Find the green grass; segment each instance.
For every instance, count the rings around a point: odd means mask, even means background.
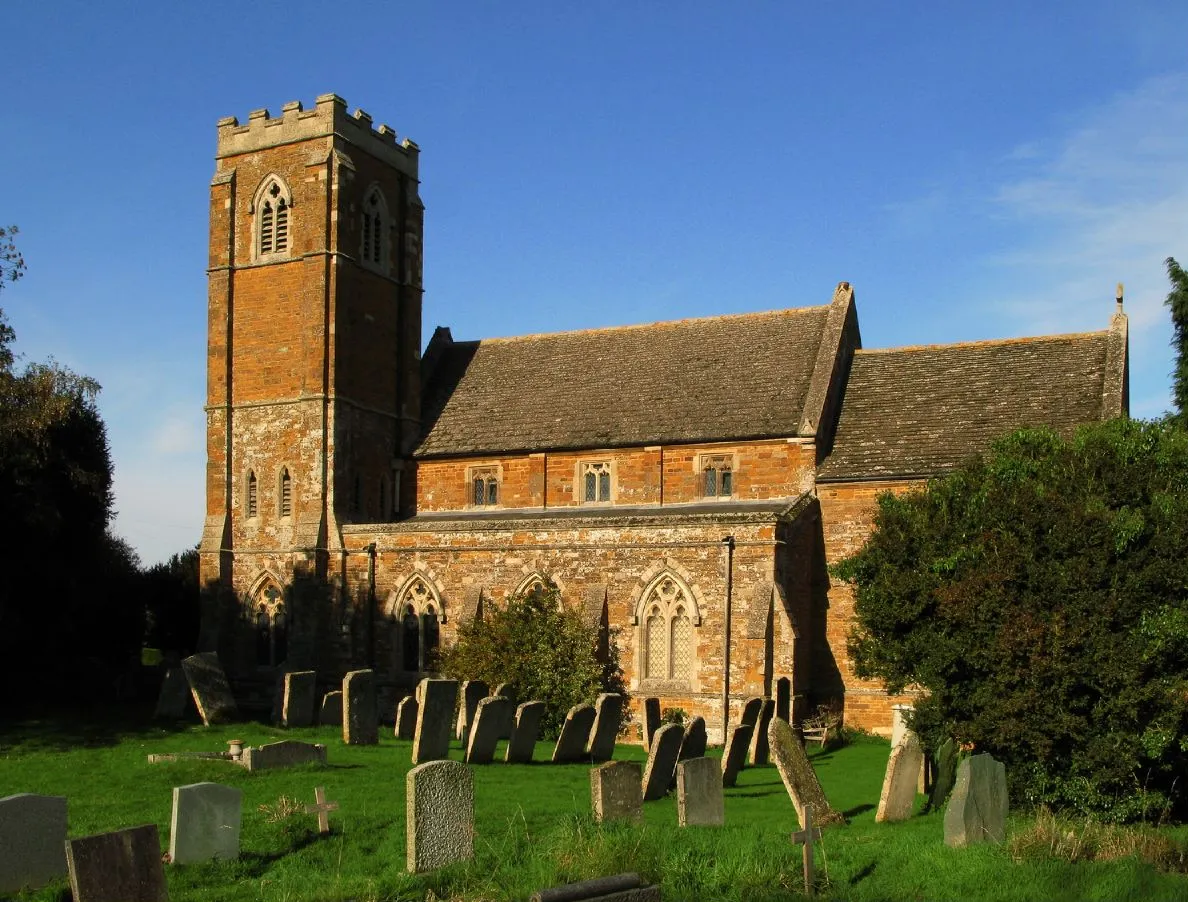
[[[71,837],[155,822],[167,849],[172,786],[212,780],[244,790],[242,854],[238,861],[166,868],[172,902],[300,902],[437,899],[522,900],[538,888],[632,869],[662,884],[664,900],[737,900],[745,902],[796,898],[801,885],[800,848],[791,846],[787,835],[797,827],[794,811],[774,767],[747,769],[727,795],[725,828],[678,829],[674,797],[646,804],[642,826],[595,825],[590,818],[588,766],[494,765],[475,768],[476,861],[419,877],[405,874],[405,775],[410,768],[410,744],[383,735],[377,747],[345,747],[333,728],[282,730],[258,724],[170,729],[109,720],[101,726],[68,719],[6,726],[0,732],[0,793],[33,792],[68,796]],[[873,823],[888,751],[886,741],[862,739],[844,748],[810,754],[833,806],[847,814],[849,825],[826,830],[818,855],[819,888],[824,898],[863,900],[925,900],[1180,899],[1188,897],[1188,877],[1160,872],[1133,859],[1074,863],[1030,855],[1016,863],[1005,847],[946,848],[941,814],[920,815],[896,826]],[[330,766],[252,773],[224,763],[192,761],[149,765],[147,754],[223,749],[231,737],[254,745],[286,737],[327,743]],[[301,814],[271,824],[259,807],[285,797],[311,803],[318,784],[342,807],[331,815],[332,835],[317,836],[315,817]],[[17,898],[46,902],[68,898],[65,883]],[[643,761],[640,748],[620,745],[615,757]],[[1016,833],[1034,821],[1022,817],[1012,820]],[[550,744],[537,746],[538,759],[548,757]],[[455,744],[450,757],[461,759],[461,749]]]

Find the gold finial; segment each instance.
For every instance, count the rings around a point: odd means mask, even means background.
[[[1122,312],[1123,308],[1124,290],[1124,286],[1122,282],[1118,282],[1116,288],[1116,296],[1117,312]]]

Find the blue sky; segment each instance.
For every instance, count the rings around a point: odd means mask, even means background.
[[[1188,3],[1176,2],[810,3],[445,2],[192,4],[47,1],[8,12],[1,75],[9,90],[0,145],[0,221],[18,224],[29,275],[0,296],[27,359],[54,358],[98,380],[116,468],[117,529],[151,563],[197,542],[203,519],[207,208],[217,119],[335,92],[420,144],[426,220],[424,328],[448,324],[457,338],[507,335],[827,303],[838,280],[854,284],[865,347],[885,347],[1105,328],[1113,308],[1114,283],[1124,281],[1131,326],[1132,414],[1155,417],[1168,408],[1172,361],[1163,258],[1188,259]]]

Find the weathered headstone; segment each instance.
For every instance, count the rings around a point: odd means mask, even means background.
[[[475,714],[475,718],[470,730],[465,759],[468,764],[490,764],[494,759],[495,748],[503,727],[510,718],[511,702],[504,697],[492,696],[480,701]]]
[[[721,826],[724,822],[724,798],[720,763],[713,758],[698,757],[678,762],[676,771],[678,815],[679,826]]]
[[[736,785],[738,775],[744,766],[751,737],[755,727],[745,724],[739,724],[731,729],[730,736],[722,757],[721,772],[723,786],[732,787]]]
[[[779,717],[789,723],[792,723],[791,710],[791,680],[785,676],[776,680],[775,715],[773,716]]]
[[[326,693],[323,697],[319,714],[319,724],[323,726],[342,726],[343,695],[340,689]]]
[[[535,746],[539,733],[539,725],[545,709],[545,704],[540,701],[531,701],[520,704],[516,709],[514,726],[505,754],[505,761],[509,763],[528,763],[532,761]]]
[[[378,728],[377,705],[374,671],[367,669],[348,672],[343,679],[343,742],[352,745],[366,745],[378,743]]]
[[[685,728],[678,754],[678,761],[704,757],[707,745],[707,736],[704,718],[695,715]]]
[[[480,701],[489,696],[489,686],[482,680],[468,680],[463,682],[461,686],[462,696],[462,703],[458,711],[458,717],[456,729],[456,738],[461,739],[464,749],[468,743],[469,730],[474,721],[475,714]]]
[[[210,782],[174,787],[169,853],[171,864],[186,864],[217,859],[234,859],[239,856],[242,809],[242,790]]]
[[[915,708],[911,705],[905,704],[897,704],[892,706],[892,727],[891,744],[893,748],[899,745],[904,739],[906,734],[911,732],[907,722],[907,718]]]
[[[202,652],[183,659],[181,664],[198,710],[206,725],[230,722],[238,716],[237,707],[225,674],[215,652]]]
[[[586,752],[594,762],[609,761],[613,756],[621,721],[623,698],[619,693],[603,693],[598,696],[595,703],[595,719],[590,734]]]
[[[753,726],[757,726],[758,719],[762,708],[763,699],[758,697],[754,697],[747,700],[740,715],[739,723]]]
[[[645,767],[642,786],[643,801],[650,801],[661,798],[666,794],[673,781],[677,759],[684,735],[684,730],[680,724],[669,724],[660,728],[654,736]]]
[[[438,680],[428,679],[421,682],[422,697],[418,712],[411,759],[414,765],[445,758],[448,754],[454,710],[457,699],[458,683],[452,680]]]
[[[655,697],[649,697],[644,699],[644,744],[645,750],[650,750],[654,735],[661,725],[661,715],[660,700]]]
[[[508,713],[507,719],[501,727],[499,739],[510,739],[515,723],[515,712],[518,704],[514,687],[509,683],[499,683],[492,692],[492,696],[508,698],[510,704],[507,709]]]
[[[191,699],[190,687],[184,671],[180,666],[166,668],[154,713],[156,718],[177,720],[185,716]]]
[[[316,671],[296,671],[286,673],[284,679],[284,695],[281,721],[287,727],[307,727],[313,725],[316,701]]]
[[[564,722],[551,759],[553,763],[559,763],[583,760],[587,759],[586,748],[589,735],[595,716],[595,710],[591,704],[580,704],[570,709]]]
[[[591,769],[591,797],[594,820],[599,823],[614,820],[639,820],[642,815],[642,769],[639,763],[620,761],[601,764]]]
[[[781,719],[773,718],[769,726],[769,742],[771,754],[803,827],[805,805],[812,805],[814,820],[821,826],[844,823],[844,818],[830,806],[802,744],[798,741],[789,724]]]
[[[1000,843],[1004,841],[1008,801],[1005,765],[985,752],[963,759],[958,765],[956,782],[945,813],[944,824],[945,843],[952,848],[981,842]]]
[[[249,771],[257,771],[290,767],[312,763],[322,765],[326,764],[326,746],[321,744],[314,744],[293,740],[286,740],[255,747],[244,748],[239,762]]]
[[[775,703],[773,699],[767,698],[763,702],[755,729],[752,734],[749,752],[749,758],[751,766],[759,766],[767,764],[769,760],[769,750],[768,729],[775,712]]]
[[[957,750],[956,743],[952,738],[948,738],[936,751],[933,756],[934,766],[934,779],[929,793],[928,810],[937,810],[944,804],[955,783],[957,766]]]
[[[914,733],[908,731],[900,743],[891,749],[876,815],[875,822],[895,822],[905,820],[911,817],[915,803],[918,777],[923,763],[923,750],[920,742]]]
[[[514,703],[516,699],[514,688],[510,683],[504,682],[496,685],[491,694],[494,696],[501,696],[509,699]]]
[[[23,887],[37,888],[66,875],[67,867],[64,844],[68,827],[66,798],[23,793],[0,798],[0,893],[17,891]]]
[[[415,734],[417,715],[419,706],[415,697],[409,696],[402,699],[398,704],[396,712],[396,720],[394,734],[397,739],[412,740]]]
[[[645,885],[638,873],[624,873],[561,885],[533,893],[529,898],[529,902],[661,902],[660,885]]]
[[[154,823],[142,826],[70,840],[65,843],[67,861],[74,902],[168,902],[158,829]]]
[[[407,870],[414,873],[433,870],[455,862],[473,859],[474,815],[474,793],[473,778],[467,765],[453,761],[431,761],[412,768],[406,776],[406,810]],[[432,702],[432,690],[426,692],[427,708]],[[447,739],[450,724],[447,719]]]

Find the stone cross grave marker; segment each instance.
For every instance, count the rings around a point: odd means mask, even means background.
[[[237,859],[240,851],[240,833],[242,813],[242,790],[210,782],[174,787],[170,838],[169,857],[172,864],[187,864],[218,859]]]
[[[586,746],[595,717],[595,710],[591,704],[581,704],[571,708],[566,717],[552,755],[552,763],[575,762],[586,758]]]
[[[415,697],[409,696],[400,700],[397,706],[395,727],[394,734],[396,738],[404,740],[412,740],[415,734],[417,715],[419,706]]]
[[[751,766],[757,766],[766,765],[769,761],[769,749],[768,730],[775,711],[775,703],[773,699],[765,698],[762,703],[756,726],[752,733],[749,754]]]
[[[535,746],[539,733],[539,725],[545,709],[545,704],[540,701],[531,701],[520,704],[516,709],[514,726],[505,753],[505,762],[510,763],[528,763],[532,761]]]
[[[480,680],[467,680],[462,683],[462,704],[459,708],[456,731],[456,738],[460,739],[464,748],[468,745],[470,728],[473,723],[479,702],[490,695],[488,684]]]
[[[312,763],[324,766],[327,762],[325,745],[308,743],[294,740],[285,740],[254,747],[245,748],[239,760],[248,771],[257,771],[291,767]]]
[[[754,697],[747,700],[740,715],[740,723],[753,726],[757,726],[758,719],[762,708],[763,699],[758,697]]]
[[[374,671],[368,669],[348,672],[343,679],[343,740],[346,745],[369,745],[378,743],[378,728],[377,705]]]
[[[315,804],[311,806],[306,806],[305,811],[309,814],[317,814],[319,833],[323,835],[330,833],[329,812],[339,810],[339,803],[327,801],[325,788],[320,786],[315,788]]]
[[[939,809],[945,802],[955,783],[957,764],[957,752],[956,743],[952,738],[948,738],[936,751],[933,756],[934,766],[934,777],[930,791],[927,809],[931,811]]]
[[[318,722],[323,726],[342,726],[343,694],[339,689],[325,693],[321,703]]]
[[[806,805],[802,819],[803,823],[803,829],[791,834],[791,843],[796,844],[803,844],[802,856],[805,896],[814,896],[815,882],[813,844],[821,838],[821,829],[813,824],[813,809],[811,805]]]
[[[313,725],[316,705],[316,671],[296,671],[286,673],[284,679],[284,691],[281,720],[285,727],[307,727]]]
[[[190,686],[184,671],[180,666],[166,668],[153,717],[174,720],[183,718],[186,714],[191,698]]]
[[[612,761],[592,768],[590,772],[592,809],[595,822],[600,823],[613,820],[627,820],[638,821],[642,816],[642,768],[638,762]]]
[[[891,749],[876,815],[875,822],[896,822],[911,818],[915,802],[918,776],[923,763],[923,752],[919,739],[910,730],[904,736],[900,743]]]
[[[844,818],[830,806],[821,786],[802,745],[797,739],[788,723],[773,717],[769,726],[769,745],[779,773],[803,826],[806,807],[811,805],[816,819],[821,826],[844,823]]]
[[[736,785],[738,775],[744,766],[748,748],[754,727],[746,724],[739,724],[731,729],[730,736],[722,758],[721,770],[723,786],[732,787]]]
[[[1005,827],[1008,805],[1005,765],[985,752],[963,759],[958,766],[956,783],[944,816],[944,835],[946,846],[961,847],[975,843],[1002,843],[1005,839]]]
[[[469,739],[466,750],[465,759],[467,764],[490,764],[494,759],[495,748],[504,726],[511,716],[511,702],[504,697],[492,696],[480,701],[476,710],[474,722],[469,732]]]
[[[720,826],[724,824],[724,799],[720,763],[713,758],[698,757],[678,762],[676,771],[678,814],[678,826]]]
[[[654,735],[661,725],[661,712],[659,699],[655,697],[649,697],[644,699],[644,750],[650,750]]]
[[[623,698],[619,693],[603,693],[598,696],[595,703],[595,719],[590,733],[586,752],[594,762],[609,761],[613,756],[621,721]]]
[[[473,859],[474,831],[474,793],[473,778],[468,767],[459,761],[429,761],[411,769],[406,776],[406,801],[407,871],[416,873],[433,870],[455,862]]]
[[[168,902],[158,829],[155,823],[66,841],[65,846],[74,902]]]
[[[422,697],[418,712],[411,759],[414,765],[445,758],[448,754],[455,705],[459,687],[457,681],[428,679],[421,682]]]
[[[683,728],[678,724],[669,724],[662,727],[656,732],[647,760],[643,776],[642,793],[644,801],[651,801],[664,797],[673,781],[677,759],[684,734]]]
[[[230,722],[238,716],[235,700],[217,654],[213,652],[203,652],[183,659],[181,663],[194,700],[203,721],[207,725]]]
[[[678,754],[678,761],[704,757],[707,745],[707,736],[704,718],[695,715],[685,728]]]
[[[0,798],[0,893],[15,892],[25,886],[37,888],[68,874],[65,847],[68,823],[66,798],[23,793]]]

